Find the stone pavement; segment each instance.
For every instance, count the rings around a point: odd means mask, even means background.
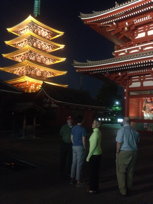
[[[68,181],[61,180],[59,176],[59,139],[56,134],[44,135],[43,137],[34,139],[22,139],[10,137],[1,138],[0,147],[0,204],[103,204],[146,204],[153,204],[153,136],[142,135],[139,150],[139,155],[136,168],[134,183],[133,194],[127,197],[121,197],[118,193],[115,171],[115,139],[116,129],[109,126],[104,128],[103,129],[103,152],[100,183],[101,187],[101,192],[96,195],[90,195],[86,192],[87,188],[86,184],[83,184],[80,188],[70,185]]]

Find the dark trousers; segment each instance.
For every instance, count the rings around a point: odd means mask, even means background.
[[[99,189],[99,183],[100,171],[101,155],[94,155],[90,158],[89,165],[89,190],[98,191]]]
[[[133,178],[135,166],[136,161],[137,157],[137,151],[122,151],[116,155],[116,170],[118,183],[119,189],[121,194],[127,194],[127,190],[130,190],[132,188],[133,182]]]
[[[61,145],[60,154],[60,172],[62,176],[66,177],[70,176],[71,167],[72,161],[72,144],[70,143],[64,143],[64,141]]]

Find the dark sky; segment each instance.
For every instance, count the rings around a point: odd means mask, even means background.
[[[102,85],[102,81],[83,75],[76,73],[72,65],[73,60],[83,61],[90,60],[99,60],[109,58],[112,56],[113,44],[84,24],[79,17],[80,12],[85,13],[92,13],[92,11],[101,11],[110,8],[114,6],[115,2],[114,0],[109,0],[101,1],[97,0],[93,1],[89,0],[73,0],[69,1],[65,0],[41,0],[41,14],[38,19],[43,23],[49,26],[64,32],[64,36],[63,36],[53,41],[66,45],[63,51],[57,51],[52,54],[57,55],[68,58],[64,63],[60,63],[57,65],[52,66],[52,68],[55,68],[68,71],[68,74],[55,80],[69,85],[69,87],[77,89],[81,87],[85,90],[87,90],[94,95],[98,92],[99,89]],[[7,32],[6,29],[15,25],[27,18],[29,14],[33,14],[33,8],[34,0],[2,0],[0,6],[0,53],[7,53],[13,51],[10,47],[5,45],[3,41],[13,39],[15,36]],[[0,67],[5,66],[14,62],[0,57]],[[0,71],[0,79],[4,79],[4,74]],[[125,0],[118,0],[118,3],[123,3]]]

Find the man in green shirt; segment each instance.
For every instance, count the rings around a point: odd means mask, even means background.
[[[60,172],[62,177],[64,178],[68,178],[70,177],[70,173],[72,160],[72,151],[71,134],[72,124],[72,120],[71,116],[68,116],[67,119],[67,123],[62,126],[60,130],[61,142],[61,150],[60,154],[61,152],[60,159]]]

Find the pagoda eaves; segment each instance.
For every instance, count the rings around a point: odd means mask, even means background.
[[[142,41],[146,43],[153,39],[153,33],[152,26],[153,14],[152,9],[153,11],[153,4],[152,0],[136,0],[132,1],[128,1],[127,3],[121,4],[116,6],[111,9],[101,12],[95,12],[92,14],[81,14],[81,19],[93,29],[105,37],[110,40],[116,45],[115,50],[126,48],[130,46],[135,46],[142,43]]]
[[[100,70],[101,72],[120,71],[128,70],[129,68],[134,69],[140,68],[144,66],[149,66],[153,65],[153,51],[147,52],[146,50],[146,52],[129,55],[116,58],[112,58],[104,60],[94,61],[90,61],[82,62],[74,61],[74,66],[76,69],[76,71],[82,72],[89,71]]]
[[[4,57],[5,57],[14,61],[21,62],[25,60],[28,60],[35,61],[42,64],[47,65],[49,65],[65,61],[67,59],[65,58],[58,57],[47,53],[45,53],[42,51],[34,48],[28,45],[26,46],[25,47],[10,53],[6,54],[2,54],[3,56]]]
[[[48,26],[38,21],[30,15],[29,17],[28,17],[23,21],[15,26],[11,27],[12,28],[7,28],[8,31],[16,35],[20,35],[19,36],[24,34],[30,31],[31,31],[40,36],[47,39],[51,40],[61,36],[65,33],[60,31],[59,31]]]
[[[50,41],[46,39],[44,39],[41,37],[31,32],[29,32],[25,34],[9,41],[5,41],[6,44],[19,49],[24,48],[26,46],[31,46],[41,50],[43,50],[47,52],[53,52],[57,50],[61,49],[65,47],[65,45],[64,45]]]
[[[66,71],[61,71],[53,69],[39,65],[40,64],[32,63],[31,61],[25,60],[25,61],[4,68],[0,68],[0,70],[15,74],[20,76],[24,76],[26,75],[30,77],[33,77],[39,79],[45,79],[58,76],[64,75],[68,72]]]
[[[125,15],[129,12],[132,14],[130,16],[138,14],[136,10],[137,8],[141,8],[147,5],[148,9],[147,10],[151,9],[151,7],[148,7],[149,4],[150,5],[152,1],[153,0],[132,0],[124,3],[115,5],[114,7],[107,10],[101,11],[95,11],[92,13],[88,14],[80,13],[80,18],[87,23],[91,22],[95,22],[99,20],[104,19],[106,23],[106,20],[109,19],[109,20],[117,16],[120,16],[116,19],[120,20],[124,20],[122,19],[125,18],[129,17]],[[142,11],[138,12],[141,13]]]
[[[67,86],[68,85],[63,85],[59,84],[46,81],[44,81],[36,79],[31,78],[27,76],[21,76],[23,77],[19,77],[11,80],[5,81],[8,83],[16,87],[17,88],[22,90],[22,91],[30,93],[35,92],[40,90],[43,83],[51,84],[52,85],[66,88]]]

